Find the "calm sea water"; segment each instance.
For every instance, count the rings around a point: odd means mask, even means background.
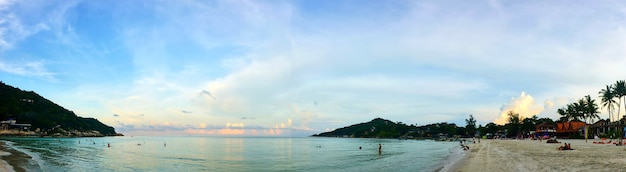
[[[278,138],[177,136],[175,137],[120,137],[86,138],[5,138],[12,147],[30,154],[36,160],[43,171],[432,171],[436,170],[450,153],[458,149],[458,142],[444,142],[405,140],[381,139],[327,138],[308,137],[304,138]],[[378,153],[378,143],[382,144],[382,155]]]

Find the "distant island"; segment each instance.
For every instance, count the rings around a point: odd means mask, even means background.
[[[368,122],[356,124],[331,131],[313,135],[315,137],[334,137],[357,138],[388,138],[411,139],[439,138],[439,133],[449,133],[453,136],[457,131],[458,127],[454,124],[442,123],[432,124],[423,126],[407,125],[401,122],[394,122],[386,119],[376,118]]]
[[[15,87],[6,84],[0,81],[0,135],[21,136],[37,136],[68,137],[97,137],[122,135],[115,132],[115,129],[102,123],[96,119],[79,117],[75,113],[60,106],[32,91],[25,91]]]
[[[476,125],[476,121],[471,114],[466,121],[466,126],[459,126],[454,123],[441,122],[418,126],[413,124],[408,125],[402,122],[394,122],[386,119],[376,118],[368,122],[356,124],[341,128],[331,131],[313,135],[313,137],[331,137],[354,138],[377,138],[410,139],[423,139],[446,140],[453,140],[461,138],[482,137],[487,138],[491,138],[495,136],[504,137],[516,137],[522,134],[529,138],[530,132],[536,131],[537,125],[552,125],[557,123],[548,118],[538,118],[534,116],[530,118],[525,118],[522,123],[514,124],[498,125],[492,122],[485,125]],[[569,138],[580,138],[580,135],[568,135]]]

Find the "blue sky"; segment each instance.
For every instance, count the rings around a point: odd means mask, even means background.
[[[227,134],[304,136],[370,120],[377,117],[419,125],[446,121],[464,125],[464,120],[472,113],[480,124],[503,121],[500,116],[512,109],[524,116],[536,115],[558,119],[555,110],[588,94],[595,98],[604,86],[626,78],[622,70],[626,63],[626,3],[619,1],[438,1],[163,1],[23,1],[0,0],[0,81],[27,90],[32,90],[82,116],[96,118],[124,133],[134,135]],[[603,111],[602,118],[608,118],[607,112]]]

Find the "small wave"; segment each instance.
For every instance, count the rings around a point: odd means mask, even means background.
[[[43,161],[38,155],[34,153],[15,145],[14,142],[3,140],[4,146],[3,150],[10,154],[6,156],[14,156],[6,158],[14,162],[12,163],[3,160],[9,166],[13,169],[17,166],[27,171],[42,171],[41,166],[42,168]]]

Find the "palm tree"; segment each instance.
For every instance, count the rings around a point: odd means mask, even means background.
[[[565,112],[567,115],[568,121],[574,121],[576,120],[575,115],[575,111],[572,104],[570,103],[571,104],[567,104],[565,108]]]
[[[613,91],[613,86],[609,85],[606,85],[606,88],[601,90],[599,93],[600,95],[602,106],[607,108],[609,114],[609,118],[612,123],[613,119],[613,115],[612,113],[614,110],[614,105],[617,104],[619,105],[614,99],[616,96]]]
[[[585,107],[584,105],[585,113],[585,119],[589,118],[589,122],[593,122],[594,119],[599,118],[600,118],[598,115],[599,111],[598,106],[595,102],[595,99],[591,99],[590,95],[586,95],[584,99]]]
[[[568,104],[568,109],[575,120],[580,121],[586,120],[585,119],[584,109],[585,103],[583,99],[579,99],[578,102],[575,102],[569,105]]]
[[[557,108],[557,112],[560,116],[561,114],[561,119],[565,119],[562,121],[567,121],[569,120],[567,114],[565,110],[565,108],[559,108],[558,110]]]
[[[594,119],[599,117],[597,114],[599,113],[597,104],[596,104],[594,99],[591,99],[590,95],[588,95],[581,99],[585,105],[583,106],[584,112],[585,123],[587,123],[587,119],[589,119],[590,123]],[[587,143],[587,137],[588,139],[587,133],[588,135],[588,129],[589,129],[587,125],[585,125],[585,140]]]
[[[626,97],[626,81],[624,80],[617,80],[614,86],[614,93],[618,99],[618,104],[622,104],[622,99],[625,95]],[[620,132],[621,128],[620,123],[616,123],[618,124],[618,128],[617,132],[619,136],[620,140],[620,145],[622,139],[623,133]],[[618,105],[618,112],[617,117],[618,117],[617,121],[621,120],[622,118],[620,115],[621,105]],[[626,100],[624,100],[624,104],[626,104]]]
[[[566,108],[559,108],[558,110],[557,108],[557,113],[562,116],[561,117],[559,120],[562,122],[565,122],[570,121],[571,117],[569,114],[568,112],[567,114]]]
[[[614,93],[617,98],[618,96],[618,104],[622,104],[622,99],[625,95],[626,97],[626,81],[624,80],[618,80],[614,85],[613,89],[613,93]],[[620,120],[621,119],[620,116],[621,106],[618,106],[618,112],[617,116]],[[626,103],[626,100],[625,101]]]

